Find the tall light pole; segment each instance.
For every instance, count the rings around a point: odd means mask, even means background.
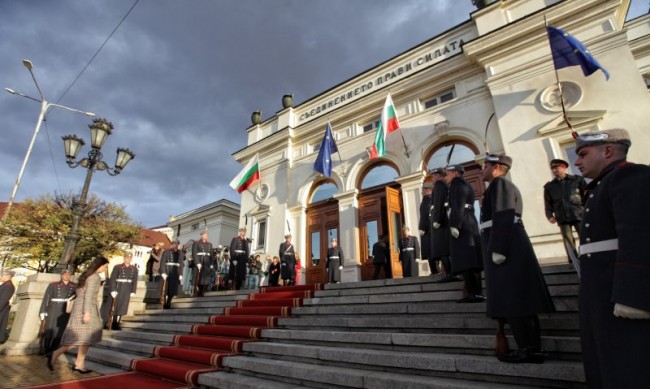
[[[95,114],[91,112],[86,112],[61,105],[48,102],[45,98],[32,70],[33,66],[30,60],[25,59],[21,62],[28,70],[35,84],[40,96],[40,100],[23,94],[9,88],[5,88],[6,91],[12,94],[27,98],[34,101],[41,103],[41,110],[38,117],[34,132],[14,186],[4,214],[2,217],[2,222],[4,222],[8,216],[12,206],[25,169],[33,147],[36,138],[40,130],[40,128],[50,108],[59,108],[74,112],[81,113],[91,117],[95,116]]]
[[[85,143],[82,139],[74,135],[69,135],[62,137],[64,144],[66,157],[66,161],[70,168],[75,168],[79,166],[86,168],[87,172],[83,188],[78,203],[73,204],[73,221],[69,234],[65,235],[64,247],[60,261],[57,267],[66,268],[74,257],[76,246],[80,238],[78,231],[81,218],[85,212],[86,202],[90,184],[94,171],[106,171],[109,175],[114,176],[120,174],[129,161],[135,157],[134,153],[127,148],[117,148],[117,156],[114,168],[109,167],[107,163],[102,160],[103,156],[101,152],[101,149],[109,135],[112,133],[113,125],[105,119],[101,118],[99,119],[93,119],[93,123],[89,126],[91,134],[91,149],[86,158],[76,161],[77,154]]]

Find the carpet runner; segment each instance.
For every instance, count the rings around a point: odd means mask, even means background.
[[[170,346],[155,346],[152,357],[132,360],[130,366],[132,372],[104,376],[90,379],[52,385],[42,387],[47,388],[75,389],[88,386],[80,385],[85,382],[92,383],[92,388],[109,388],[114,389],[117,384],[127,388],[137,387],[138,389],[159,388],[193,388],[198,386],[198,378],[200,374],[219,370],[223,365],[223,359],[242,352],[244,343],[258,340],[261,336],[262,329],[278,327],[278,317],[289,317],[293,307],[303,306],[303,299],[313,297],[314,291],[322,289],[322,283],[314,285],[299,285],[283,287],[261,287],[259,293],[249,295],[249,299],[237,301],[234,307],[223,308],[220,315],[210,316],[208,324],[197,324],[193,326],[190,334],[175,336]],[[156,383],[150,384],[151,379]]]

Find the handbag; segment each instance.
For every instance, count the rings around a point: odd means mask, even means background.
[[[70,298],[66,303],[66,313],[70,314],[72,312],[74,304],[74,298]]]

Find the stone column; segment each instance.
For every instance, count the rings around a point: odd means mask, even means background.
[[[419,224],[419,208],[422,201],[421,188],[423,181],[423,173],[419,171],[415,173],[397,178],[396,181],[401,184],[402,197],[403,203],[403,211],[405,223],[410,229],[412,235],[420,239],[418,226]],[[431,273],[429,268],[428,261],[424,261],[420,258],[417,262],[417,268],[415,276],[425,276]],[[418,241],[421,245],[421,240]]]
[[[339,201],[339,227],[340,231],[339,244],[344,254],[344,268],[341,275],[341,282],[355,282],[361,280],[361,275],[360,268],[361,262],[360,257],[358,215],[358,189],[353,190],[333,195]]]

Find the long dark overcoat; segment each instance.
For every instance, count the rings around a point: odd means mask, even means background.
[[[448,187],[443,180],[439,180],[434,183],[434,188],[432,197],[431,212],[430,220],[432,225],[432,248],[431,254],[433,258],[446,257],[450,255],[450,238],[449,221],[445,206],[448,196]],[[439,223],[439,228],[433,228],[433,223]]]
[[[338,246],[336,247],[330,247],[328,250],[327,258],[328,278],[329,282],[341,282],[341,271],[338,267],[343,265],[344,257],[343,253],[340,247]]]
[[[292,243],[290,243],[286,242],[281,243],[279,250],[279,255],[281,262],[281,278],[285,280],[295,280],[295,266],[296,262],[295,255],[295,248]]]
[[[196,240],[192,246],[192,260],[191,267],[193,267],[193,280],[196,280],[199,270],[196,265],[201,264],[200,277],[198,281],[198,285],[211,285],[212,281],[212,276],[215,270],[214,269],[215,262],[213,258],[213,245],[208,241]]]
[[[472,186],[462,178],[456,177],[451,182],[449,188],[449,195],[448,206],[450,211],[449,216],[449,226],[458,229],[460,233],[458,238],[451,238],[450,243],[450,251],[452,266],[452,274],[459,274],[465,271],[481,270],[483,267],[481,245],[481,240],[477,221],[472,207],[475,199],[475,194]]]
[[[5,342],[8,337],[7,328],[9,316],[11,305],[11,299],[15,291],[15,287],[11,281],[8,281],[0,285],[0,342]]]
[[[420,235],[421,245],[421,255],[422,259],[431,259],[432,235],[432,226],[430,218],[431,205],[433,196],[429,195],[424,196],[420,205],[419,212],[419,216],[418,229],[424,233]]]
[[[58,281],[49,284],[45,292],[39,312],[39,314],[46,314],[43,338],[44,349],[47,354],[59,347],[61,338],[69,320],[70,314],[66,313],[67,300],[76,294],[77,284],[72,282],[65,283],[62,281]]]
[[[131,293],[136,293],[138,277],[138,268],[134,265],[128,265],[123,263],[115,266],[112,271],[109,282],[111,292],[116,291],[118,292],[115,304],[114,316],[122,316],[127,314]]]
[[[650,235],[650,203],[647,198],[650,191],[650,167],[617,161],[605,168],[602,174],[586,186],[585,211],[582,221],[581,247],[591,243],[618,239],[618,249],[580,255],[581,275],[579,297],[579,306],[583,360],[588,388],[635,388],[646,387],[650,381],[650,320],[634,320],[615,317],[612,313],[616,303],[650,312],[650,251],[647,246]]]
[[[245,238],[241,238],[237,236],[232,239],[230,246],[231,260],[231,266],[234,266],[234,275],[236,280],[243,282],[246,280],[246,271],[249,259],[250,253],[250,247],[248,242]]]
[[[178,276],[182,275],[182,271],[184,264],[184,252],[181,250],[172,248],[163,252],[160,265],[160,272],[166,274],[167,274],[166,286],[166,290],[165,294],[168,296],[175,296],[178,294],[178,290],[181,283]]]
[[[481,209],[481,223],[492,221],[492,227],[481,228],[483,242],[486,286],[487,292],[487,316],[494,318],[528,316],[555,311],[549,292],[532,245],[523,224],[520,219],[523,211],[523,205],[521,195],[517,187],[505,177],[497,177],[490,184],[485,192]],[[495,252],[506,256],[505,262],[500,265],[493,264],[492,256]]]

